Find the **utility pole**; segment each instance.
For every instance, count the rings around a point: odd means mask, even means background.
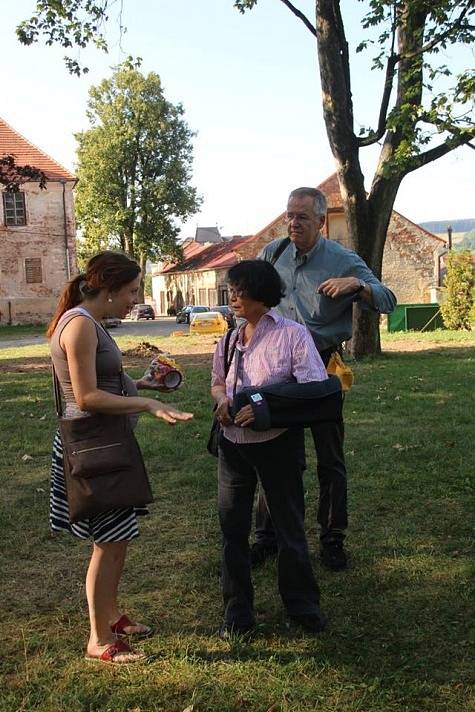
[[[450,224],[447,228],[448,240],[448,250],[451,251],[452,249],[452,234],[453,230],[451,225]]]

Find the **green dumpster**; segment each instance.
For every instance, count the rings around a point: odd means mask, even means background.
[[[426,331],[444,328],[442,317],[440,313],[440,305],[436,303],[424,303],[422,304],[401,304],[397,305],[393,313],[388,315],[388,331],[392,332],[413,330],[416,331]]]

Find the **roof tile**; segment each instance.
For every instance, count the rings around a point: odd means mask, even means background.
[[[5,121],[0,116],[0,155],[8,154],[13,155],[17,164],[22,166],[29,165],[38,169],[44,172],[49,180],[54,181],[62,180],[71,181],[76,181],[75,176],[60,164],[30,142],[15,130]]]

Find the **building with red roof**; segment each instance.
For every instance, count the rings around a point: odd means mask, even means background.
[[[0,210],[0,325],[10,323],[43,323],[49,320],[54,310],[60,292],[66,282],[76,271],[76,256],[74,206],[73,188],[77,180],[73,174],[19,133],[0,117],[0,156],[13,156],[16,166],[30,166],[43,172],[46,177],[46,189],[41,189],[39,182],[29,179],[22,180],[17,192],[9,192],[1,185]]]
[[[189,239],[184,246],[184,259],[179,263],[158,264],[153,271],[153,294],[158,313],[163,314],[189,304],[200,304],[208,306],[227,303],[226,273],[229,268],[240,260],[254,258],[266,243],[287,235],[287,230],[284,211],[252,236],[236,237],[222,243],[202,243]],[[440,284],[440,257],[445,251],[446,244],[444,240],[412,222],[394,210],[388,230],[383,263],[383,280],[397,296],[399,303],[433,302]],[[327,215],[323,232],[325,237],[335,240],[349,248],[348,234],[337,176],[333,174],[318,186],[327,198]]]

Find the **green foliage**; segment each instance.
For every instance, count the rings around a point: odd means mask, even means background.
[[[470,315],[473,303],[473,289],[475,282],[475,271],[472,264],[470,252],[464,251],[462,252],[451,252],[447,258],[447,274],[444,282],[445,292],[445,298],[441,308],[442,317],[447,328],[471,330]]]
[[[17,28],[17,36],[22,44],[29,45],[38,41],[40,36],[44,37],[47,45],[58,44],[65,48],[77,47],[84,48],[90,43],[107,52],[107,44],[102,29],[108,19],[107,10],[110,0],[37,0],[35,11],[31,18],[20,23]],[[89,72],[87,67],[81,67],[78,61],[66,55],[64,61],[70,73],[78,75]]]
[[[84,258],[96,251],[107,248],[119,248],[137,258],[156,259],[177,255],[179,250],[176,241],[179,231],[176,220],[184,220],[196,211],[200,203],[195,188],[190,186],[192,157],[192,133],[183,118],[183,107],[168,102],[163,93],[160,77],[152,72],[145,76],[139,71],[140,60],[133,62],[130,58],[114,70],[112,78],[103,80],[98,87],[91,87],[88,105],[88,117],[92,128],[75,135],[78,142],[78,185],[76,193],[77,222],[82,232],[79,257]]]

